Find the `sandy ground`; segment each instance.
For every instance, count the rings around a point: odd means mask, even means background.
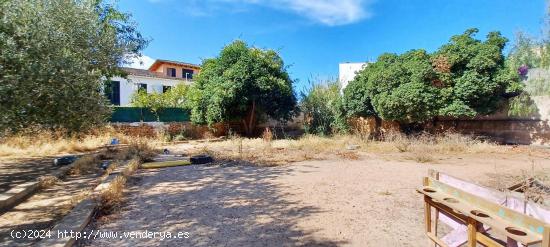
[[[126,204],[117,212],[112,215],[101,218],[88,229],[104,231],[171,232],[174,237],[177,232],[189,232],[189,239],[96,239],[80,244],[92,246],[428,246],[428,242],[423,233],[423,213],[422,198],[415,190],[421,183],[422,177],[427,175],[429,169],[434,169],[484,184],[496,184],[495,174],[519,174],[534,167],[540,171],[550,171],[550,161],[544,155],[534,157],[527,154],[468,154],[447,156],[429,164],[422,164],[403,158],[403,154],[363,154],[359,160],[346,160],[340,159],[307,161],[276,167],[240,166],[188,166],[138,172],[129,182]]]

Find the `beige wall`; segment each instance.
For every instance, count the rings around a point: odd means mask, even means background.
[[[188,69],[193,70],[195,75],[198,74],[199,70],[195,68],[191,67],[178,65],[170,64],[161,64],[156,70],[155,72],[158,72],[163,74],[166,75],[168,67],[169,68],[175,68],[176,70],[176,77],[181,78],[183,78],[182,71],[182,69]]]

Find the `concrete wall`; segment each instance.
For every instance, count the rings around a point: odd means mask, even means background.
[[[342,89],[346,87],[349,83],[351,81],[355,78],[357,72],[358,72],[368,63],[342,63],[340,64],[339,65],[339,81]]]
[[[145,77],[130,75],[129,74],[128,79],[126,79],[119,77],[115,77],[110,80],[115,81],[120,81],[120,106],[126,106],[130,105],[131,96],[138,88],[138,84],[147,84],[147,93],[158,92],[162,92],[164,86],[174,86],[181,83],[189,85],[192,83],[191,81],[166,79],[162,78]]]

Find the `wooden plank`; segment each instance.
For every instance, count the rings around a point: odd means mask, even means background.
[[[428,196],[424,196],[425,202],[425,229],[426,233],[431,233],[431,206],[429,201],[429,197]]]
[[[442,241],[436,236],[432,233],[428,233],[430,232],[426,233],[426,234],[430,239],[431,240],[437,245],[443,247],[450,247]]]
[[[502,211],[506,217],[507,211],[512,211],[499,205],[486,201],[481,198],[472,195],[450,186],[428,179],[428,183],[433,186],[419,189],[420,192],[427,196],[459,213],[469,217],[485,224],[504,235],[524,244],[532,244],[542,242],[542,234],[530,230],[517,223],[526,222],[536,225],[530,229],[537,229],[538,226],[545,226],[544,223],[528,216],[515,212],[508,214],[517,217],[512,219],[501,217]],[[522,221],[513,221],[519,217]],[[481,214],[473,214],[476,213],[483,213]],[[513,213],[518,215],[513,215]]]
[[[541,247],[550,247],[550,227],[546,226],[545,228],[544,226],[543,237],[543,241]]]
[[[476,236],[477,241],[487,247],[503,247],[503,245],[501,244],[489,237],[480,232],[478,232],[477,231]]]
[[[529,216],[502,206],[498,204],[453,187],[432,179],[427,178],[430,186],[441,192],[442,192],[465,203],[484,210],[488,213],[493,214],[499,218],[509,222],[512,222],[520,227],[527,229],[539,235],[543,232],[539,229],[543,229],[547,224],[541,220]]]
[[[477,233],[477,223],[474,219],[470,218],[468,220],[468,232],[467,230],[468,235],[468,239],[467,246],[470,247],[476,247],[477,245],[476,235]]]

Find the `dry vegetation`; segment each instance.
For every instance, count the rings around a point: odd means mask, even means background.
[[[30,134],[22,134],[0,138],[0,157],[38,157],[67,154],[83,153],[93,151],[110,143],[111,139],[117,138],[121,144],[138,143],[159,143],[163,142],[162,137],[157,138],[147,137],[132,137],[117,131],[110,127],[105,127],[85,135],[73,136],[67,137],[61,132],[37,131]]]
[[[39,178],[38,179],[40,188],[45,189],[57,184],[58,183],[60,182],[60,179],[54,176],[48,175],[47,176],[43,176]]]
[[[385,133],[383,141],[375,141],[361,138],[355,135],[341,135],[330,137],[323,137],[312,135],[306,135],[296,140],[290,139],[274,140],[269,133],[264,132],[262,138],[252,139],[237,137],[233,137],[223,142],[209,143],[196,150],[195,153],[207,153],[226,160],[242,160],[264,165],[278,165],[307,160],[318,159],[328,159],[336,157],[352,160],[359,159],[362,153],[403,153],[405,158],[421,163],[434,162],[436,155],[475,153],[499,153],[506,152],[512,148],[498,145],[467,136],[454,133],[447,133],[439,135],[431,135],[425,134],[414,136],[407,136],[397,133]]]
[[[99,155],[93,154],[88,154],[90,155],[85,155],[79,158],[75,161],[73,166],[70,171],[69,174],[75,176],[90,174],[97,173],[100,171],[99,164],[101,160],[100,161]]]
[[[107,214],[111,212],[115,209],[119,207],[123,201],[123,192],[127,179],[125,176],[117,176],[110,184],[108,188],[101,192],[99,196],[99,209],[103,214]]]

